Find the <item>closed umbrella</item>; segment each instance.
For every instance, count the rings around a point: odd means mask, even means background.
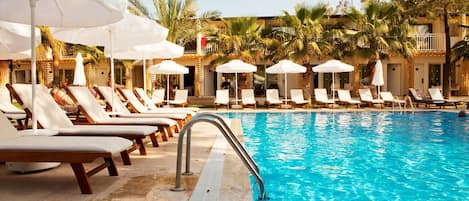
[[[134,46],[123,50],[118,50],[113,53],[114,58],[121,59],[143,59],[143,75],[144,91],[146,91],[146,59],[158,58],[165,59],[170,59],[179,57],[183,56],[184,52],[184,47],[180,46],[176,44],[165,40],[161,42],[157,43],[141,45]],[[110,57],[111,53],[108,49],[105,49],[105,56]]]
[[[78,53],[75,59],[76,63],[74,74],[73,86],[74,85],[85,85],[86,83],[86,79],[84,71],[83,59],[81,53]]]
[[[153,74],[166,74],[167,78],[167,105],[169,105],[169,89],[170,91],[169,84],[169,76],[172,74],[187,74],[189,73],[189,69],[171,60],[165,60],[160,63],[155,65],[153,65],[149,68],[149,72]]]
[[[380,97],[380,86],[384,85],[384,79],[382,63],[380,60],[378,60],[375,65],[375,70],[372,81],[372,85],[378,86],[378,100]]]
[[[31,30],[30,40],[31,58],[31,70],[32,90],[32,127],[35,133],[37,126],[37,119],[35,110],[36,100],[35,102],[36,84],[37,80],[36,75],[36,59],[35,48],[36,24],[45,26],[64,27],[85,27],[98,26],[116,22],[123,18],[123,12],[127,7],[127,0],[109,0],[105,1],[101,0],[20,0],[0,0],[0,20],[21,23],[26,23],[30,24]],[[26,8],[30,8],[29,12]]]
[[[332,73],[332,87],[333,101],[335,97],[335,90],[334,92],[335,86],[335,73],[345,72],[349,72],[354,71],[354,67],[353,66],[342,62],[338,60],[330,60],[326,62],[317,66],[313,67],[313,71],[316,72],[328,73]]]
[[[216,72],[223,73],[235,73],[235,99],[236,105],[238,102],[238,84],[237,73],[244,73],[255,72],[257,69],[257,67],[253,65],[249,64],[237,59],[233,60],[232,60],[227,63],[221,65],[216,68]]]
[[[52,29],[51,31],[53,36],[57,39],[66,42],[86,45],[103,46],[110,52],[111,66],[111,86],[114,90],[114,59],[113,54],[114,50],[125,49],[136,45],[140,45],[148,43],[157,43],[165,40],[169,30],[158,24],[154,21],[147,18],[141,17],[125,12],[123,19],[116,23],[98,27],[73,29],[65,28]]]
[[[300,65],[293,62],[289,60],[281,60],[279,63],[275,64],[270,67],[266,69],[266,73],[273,74],[284,74],[284,78],[285,82],[284,86],[285,88],[284,92],[285,94],[285,98],[287,101],[287,74],[292,73],[305,73],[306,71],[306,67]]]

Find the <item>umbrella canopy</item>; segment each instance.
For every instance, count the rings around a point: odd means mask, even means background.
[[[31,24],[32,15],[36,24],[55,27],[88,27],[99,26],[119,21],[123,17],[123,13],[127,7],[127,0],[53,0],[0,0],[0,19],[13,22]],[[33,16],[32,11],[37,14]],[[24,8],[31,8],[31,11]]]
[[[84,71],[83,59],[81,53],[78,53],[75,59],[76,63],[74,74],[73,86],[74,85],[85,85],[86,83],[86,79]]]
[[[16,53],[12,53],[0,54],[0,60],[7,60],[14,59],[12,60],[19,59],[26,59],[31,58],[31,50],[27,50],[25,51],[18,52]]]
[[[284,92],[285,99],[286,99],[288,94],[287,91],[287,74],[290,73],[305,73],[307,69],[305,67],[295,63],[289,60],[281,60],[279,63],[275,64],[270,67],[266,69],[266,73],[273,74],[284,74],[285,83],[284,86],[285,87]]]
[[[52,29],[51,31],[54,37],[59,40],[70,43],[75,43],[87,45],[103,46],[111,52],[111,88],[114,88],[114,61],[113,54],[114,50],[125,49],[136,45],[140,45],[148,43],[157,43],[165,40],[169,30],[158,24],[154,21],[147,18],[141,17],[125,12],[124,14],[124,18],[116,23],[98,27],[73,29],[63,28]]]
[[[380,60],[378,60],[375,65],[375,70],[372,81],[372,85],[378,86],[378,100],[380,97],[380,86],[384,85],[384,79],[382,63]]]
[[[161,42],[151,44],[139,45],[128,48],[124,50],[118,50],[113,53],[114,58],[123,59],[143,59],[143,75],[144,91],[146,91],[146,59],[158,58],[167,59],[175,58],[183,56],[184,52],[184,47],[180,46],[176,44],[165,40]],[[105,56],[110,57],[111,53],[108,49],[105,49]]]
[[[18,0],[13,1],[9,0],[0,0],[0,20],[22,23],[29,23],[32,30],[30,35],[31,39],[31,43],[30,47],[31,53],[31,77],[32,83],[37,83],[36,70],[36,61],[35,46],[36,24],[47,26],[62,27],[87,27],[98,26],[111,23],[116,22],[123,18],[123,13],[127,6],[127,0],[109,0],[105,1],[101,0]],[[36,92],[36,85],[32,84],[32,126],[34,133],[37,129],[37,119],[35,110],[36,106],[35,96]],[[30,7],[29,13],[26,8]]]
[[[257,67],[253,65],[249,64],[237,59],[233,60],[232,60],[227,63],[221,65],[216,68],[216,72],[223,73],[235,73],[235,101],[237,105],[238,99],[238,82],[237,73],[244,73],[255,72],[257,69]]]
[[[167,76],[167,86],[166,84],[167,90],[167,103],[169,106],[169,89],[170,91],[169,84],[169,75],[172,74],[187,74],[189,73],[189,69],[171,60],[165,60],[160,63],[155,65],[153,65],[149,68],[149,72],[153,74],[166,74]]]
[[[353,66],[342,62],[338,60],[330,60],[322,64],[316,66],[311,69],[315,72],[328,73],[332,73],[332,90],[331,88],[332,94],[333,95],[332,97],[334,101],[335,94],[335,90],[334,92],[335,86],[335,73],[345,72],[349,72],[354,71],[354,67]]]
[[[18,53],[19,52],[31,49],[31,29],[29,25],[0,21],[0,57],[4,54]],[[41,36],[38,28],[35,28],[35,38],[34,36],[35,41],[40,41]],[[36,43],[35,46],[36,46],[40,43]]]

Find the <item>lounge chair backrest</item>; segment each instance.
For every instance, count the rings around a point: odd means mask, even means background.
[[[380,95],[384,102],[385,101],[394,101],[394,98],[391,92],[382,92],[384,91],[380,92]]]
[[[360,99],[364,101],[372,101],[373,99],[371,92],[372,91],[368,88],[364,89],[359,89],[359,91]]]
[[[243,89],[241,90],[242,102],[244,104],[254,104],[256,103],[254,95],[254,93],[253,89]]]
[[[141,100],[143,100],[145,106],[149,108],[150,110],[154,110],[157,109],[156,105],[152,101],[147,95],[145,91],[141,88],[135,88],[134,90],[138,96],[139,96]]]
[[[155,104],[159,104],[163,102],[165,97],[165,89],[155,89],[152,94],[151,101]]]
[[[112,88],[107,86],[100,86],[98,87],[97,87],[101,95],[103,95],[104,98],[107,103],[111,105],[111,107],[114,107],[114,111],[120,113],[124,114],[126,115],[131,114],[129,110],[127,108],[121,101],[120,97],[118,97],[116,93],[113,93]]]
[[[120,91],[126,98],[129,102],[135,109],[136,110],[140,113],[148,111],[148,109],[140,102],[131,89],[120,89]]]
[[[228,104],[229,102],[229,91],[228,89],[224,89],[222,90],[216,90],[216,96],[215,103],[218,104]]]
[[[11,103],[10,94],[10,93],[6,87],[0,87],[0,111],[7,113],[20,113],[24,114],[26,113],[22,110],[18,108]]]
[[[349,101],[353,100],[351,98],[350,91],[348,90],[339,89],[338,92],[338,96],[340,101]]]
[[[272,102],[276,102],[280,101],[279,94],[279,93],[278,89],[267,89],[266,92],[266,100]]]
[[[174,101],[180,101],[184,102],[187,101],[188,94],[188,90],[184,89],[180,89],[182,90],[176,90],[175,95]]]
[[[316,101],[325,102],[329,101],[328,100],[327,91],[325,88],[315,88],[314,91],[314,93]]]
[[[56,103],[46,87],[41,85],[36,85],[36,108],[35,110],[38,122],[43,128],[48,129],[66,128],[74,125],[73,124],[66,114],[57,103]],[[31,84],[11,84],[12,87],[17,95],[23,104],[23,107],[26,108],[32,113],[32,88]]]
[[[432,100],[438,100],[440,101],[445,100],[439,88],[429,88],[428,91]]]
[[[409,90],[411,94],[414,99],[419,101],[423,100],[423,97],[418,93],[416,89],[412,88],[409,88]]]
[[[296,102],[303,101],[304,101],[304,98],[302,89],[291,89],[290,93],[291,95],[291,100]]]
[[[17,131],[4,114],[0,112],[0,127],[2,128],[2,132],[0,135],[0,141],[2,141],[17,138],[19,137],[19,135]]]
[[[105,120],[110,118],[109,116],[99,104],[96,100],[95,98],[88,88],[79,86],[68,86],[67,88],[68,90],[80,106],[86,113],[89,117],[95,121]]]

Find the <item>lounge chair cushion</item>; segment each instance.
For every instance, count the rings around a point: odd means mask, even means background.
[[[138,126],[138,130],[135,126],[126,126],[124,125],[116,127],[117,126],[95,125],[74,125],[76,126],[65,128],[58,128],[60,135],[91,135],[89,136],[98,135],[108,135],[113,136],[130,134],[135,135],[140,135],[144,136],[158,131],[158,127],[148,126]]]

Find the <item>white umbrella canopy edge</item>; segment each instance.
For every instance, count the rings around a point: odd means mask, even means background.
[[[257,71],[257,67],[251,64],[246,63],[241,60],[237,59],[234,59],[224,64],[220,65],[216,67],[216,72],[221,73],[235,73],[235,99],[236,105],[238,102],[238,82],[237,73],[246,73],[255,72]]]
[[[307,69],[307,68],[301,65],[295,63],[289,60],[282,60],[278,62],[278,63],[271,66],[266,69],[266,73],[273,74],[284,74],[284,78],[285,82],[284,87],[284,94],[286,100],[288,95],[287,88],[287,74],[296,73],[305,73]]]
[[[167,78],[167,82],[166,86],[167,90],[167,105],[169,105],[169,92],[170,88],[169,83],[169,75],[172,74],[186,74],[190,73],[188,68],[177,63],[171,60],[165,60],[160,63],[150,66],[149,71],[150,73],[155,74],[166,74]]]
[[[3,21],[0,21],[0,54],[7,54],[16,53],[31,49],[31,26],[23,24]],[[41,35],[39,29],[35,27],[35,35],[34,39],[35,43],[35,47],[40,44]]]

